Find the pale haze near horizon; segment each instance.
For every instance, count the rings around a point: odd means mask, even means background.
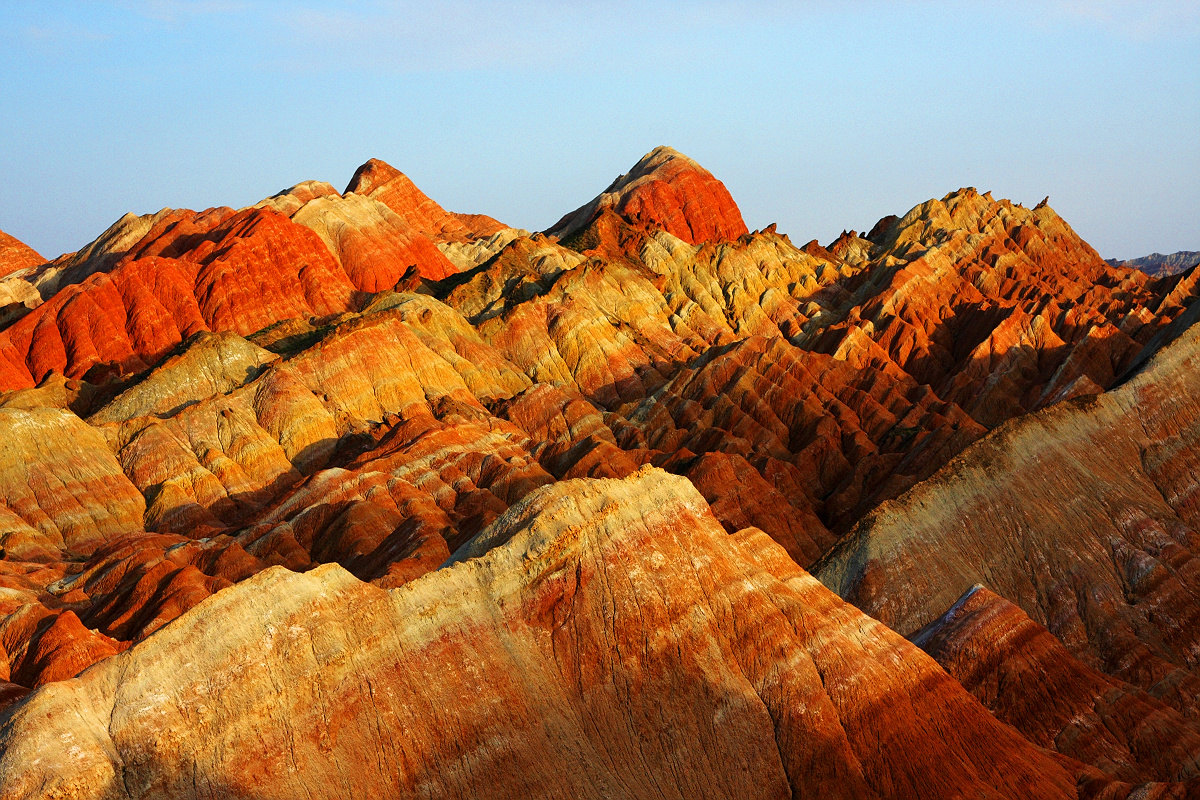
[[[118,3],[6,3],[0,13],[4,145],[0,157],[6,190],[0,198],[0,227],[49,257],[81,247],[126,212],[145,213],[164,207],[244,206],[308,178],[326,180],[342,190],[358,164],[377,156],[408,174],[421,189],[450,210],[485,213],[517,227],[543,229],[597,193],[648,150],[666,143],[693,157],[726,183],[751,229],[775,222],[796,241],[830,241],[844,228],[869,229],[876,220],[967,185],[1031,206],[1049,194],[1051,205],[1106,258],[1200,249],[1200,6],[1192,2],[902,3],[486,3],[295,3],[135,0]]]

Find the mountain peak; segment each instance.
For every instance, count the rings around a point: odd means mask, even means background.
[[[417,231],[428,236],[440,234],[453,219],[452,215],[421,191],[407,175],[382,160],[371,158],[356,170],[344,193],[353,193],[380,201]]]
[[[416,232],[433,239],[454,238],[466,228],[462,222],[419,189],[407,175],[384,161],[372,157],[357,169],[346,189],[345,194],[355,193],[381,202],[396,214]]]
[[[611,191],[619,183],[629,183],[660,168],[664,167],[671,162],[678,160],[691,169],[707,173],[707,171],[691,158],[667,145],[660,145],[647,153],[640,159],[628,173],[619,177],[610,188]]]
[[[725,186],[709,172],[692,159],[667,146],[659,146],[642,157],[629,172],[618,176],[604,192],[558,221],[547,233],[565,238],[582,231],[608,207],[630,221],[662,229],[691,244],[714,240],[735,238],[748,232],[741,214]]]
[[[1107,259],[1107,263],[1115,267],[1123,267],[1137,269],[1154,277],[1170,276],[1184,272],[1200,263],[1200,251],[1181,251],[1167,254],[1155,252],[1143,257],[1126,260],[1116,259]]]
[[[357,168],[343,194],[352,192],[363,195],[370,195],[384,186],[395,181],[407,182],[410,186],[412,182],[403,173],[386,162],[375,158],[371,158]]]
[[[448,211],[420,190],[406,174],[380,159],[372,158],[357,168],[344,194],[355,193],[381,202],[394,212],[414,231],[435,241],[461,241],[491,234],[507,226],[485,215],[473,214],[457,214]]]

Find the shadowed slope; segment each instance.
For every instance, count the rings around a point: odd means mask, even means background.
[[[1200,724],[1133,686],[1101,674],[1072,657],[1060,641],[1012,604],[983,587],[976,586],[950,609],[912,638],[1001,719],[1015,727],[1032,742],[1093,765],[1118,778],[1130,782],[1195,780],[1200,771]]]
[[[928,480],[868,515],[816,568],[814,573],[841,595],[899,631],[910,633],[933,619],[975,583],[985,583],[1054,633],[1078,659],[1192,714],[1200,685],[1195,654],[1200,651],[1200,563],[1196,559],[1200,518],[1196,487],[1200,484],[1197,435],[1200,430],[1200,326],[1194,326],[1151,360],[1144,370],[1119,388],[1094,398],[1057,405],[1009,423],[971,447]]]
[[[892,362],[948,400],[958,403],[979,422],[991,428],[1015,415],[1064,399],[1109,387],[1152,335],[1180,312],[1164,307],[1165,316],[1154,316],[1165,293],[1139,271],[1110,267],[1046,204],[1030,210],[968,188],[914,207],[902,218],[884,218],[864,240],[849,233],[831,247],[832,252],[869,266],[844,285],[855,299],[820,324],[806,328],[805,345],[844,356],[854,363],[878,365],[882,359]]]

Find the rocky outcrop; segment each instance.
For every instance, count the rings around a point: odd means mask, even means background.
[[[122,648],[119,643],[85,627],[72,611],[52,612],[37,604],[29,604],[8,615],[0,624],[0,643],[8,661],[8,674],[0,676],[14,685],[32,688],[73,677],[88,667],[117,653]]]
[[[356,291],[316,234],[269,209],[251,209],[236,213],[219,210],[166,223],[161,234],[151,230],[140,242],[137,251],[108,272],[98,272],[62,290],[0,335],[0,386],[11,388],[34,385],[53,370],[75,378],[92,374],[129,375],[145,370],[184,339],[201,330],[221,330],[246,335],[287,317],[315,317],[347,310],[355,304]]]
[[[153,365],[182,340],[204,329],[247,335],[286,320],[307,320],[358,309],[369,294],[397,288],[415,289],[422,279],[441,279],[459,270],[439,249],[440,242],[454,242],[464,248],[508,230],[491,218],[446,213],[391,167],[373,160],[361,169],[344,197],[324,183],[307,181],[243,211],[221,208],[200,212],[165,209],[151,216],[126,215],[87,247],[44,266],[0,280],[0,303],[21,307],[6,319],[20,322],[0,333],[0,390],[34,386],[54,370],[75,379],[97,369],[96,381],[135,374]]]
[[[209,230],[232,213],[232,209],[220,208],[198,213],[194,211],[164,208],[153,214],[138,215],[126,213],[95,239],[74,253],[68,253],[32,269],[0,278],[0,295],[25,292],[34,298],[26,303],[31,309],[66,287],[81,283],[91,275],[109,272],[127,257],[132,257],[139,246],[143,248],[156,241],[196,241],[197,235]]]
[[[455,214],[448,212],[417,188],[406,175],[381,160],[371,158],[357,169],[346,189],[346,194],[353,193],[377,200],[388,207],[416,232],[434,240],[443,241],[462,241],[488,237],[506,228],[503,224],[485,215],[477,214]]]
[[[30,247],[8,234],[0,230],[0,326],[11,324],[41,302],[41,297],[29,279],[38,267],[46,260]]]
[[[517,236],[506,241],[495,254],[484,259],[481,264],[462,273],[446,284],[446,302],[454,307],[475,324],[500,314],[506,309],[546,292],[561,274],[578,266],[586,260],[581,254],[557,244],[540,233],[531,237]]]
[[[214,395],[227,393],[256,377],[266,365],[278,357],[230,332],[199,332],[187,341],[183,352],[169,358],[147,375],[87,419],[93,425],[122,421],[145,415],[172,416],[188,406]]]
[[[390,225],[399,235],[394,237],[423,276],[435,279],[446,277],[474,260],[479,251],[495,250],[496,243],[482,244],[512,230],[492,218],[478,214],[456,214],[448,212],[417,188],[407,176],[379,159],[371,159],[358,168],[347,187],[344,199],[350,200],[354,197],[367,198],[387,208],[394,220]]]
[[[437,280],[457,271],[431,240],[415,231],[382,202],[351,193],[344,196],[328,195],[309,201],[291,216],[292,220],[316,231],[354,285],[365,291],[374,292],[394,288],[409,269],[414,269],[423,277]]]
[[[0,543],[5,555],[33,561],[66,553],[85,554],[110,538],[141,529],[145,502],[142,495],[126,477],[103,436],[72,413],[56,409],[27,410],[0,408]]]
[[[867,267],[843,284],[853,300],[807,328],[800,344],[859,362],[888,360],[947,400],[958,403],[979,422],[991,428],[1014,416],[1059,400],[1109,387],[1155,333],[1178,315],[1177,309],[1153,316],[1165,293],[1140,272],[1110,267],[1046,204],[1031,210],[968,188],[917,206],[903,216],[883,219],[866,238],[846,237],[831,249]]]
[[[984,432],[958,407],[943,403],[910,379],[900,380],[854,368],[832,357],[800,350],[779,339],[753,337],[727,347],[714,347],[679,371],[674,378],[628,415],[640,430],[636,440],[663,452],[723,452],[745,458],[776,486],[787,485],[787,495],[828,518],[834,527],[881,495],[891,496],[927,475]],[[809,564],[833,542],[827,533],[818,529],[800,561]]]
[[[336,566],[301,575],[274,568],[209,599],[153,636],[72,681],[48,685],[13,711],[0,736],[0,796],[14,800],[39,794],[80,797],[300,796],[313,791],[351,796],[470,796],[783,797],[813,793],[828,797],[1075,797],[1071,772],[1002,725],[918,649],[834,597],[753,529],[728,536],[687,481],[649,469],[625,481],[568,482],[532,495],[477,538],[454,565],[390,593],[361,583]],[[907,697],[904,703],[863,702],[891,694]]]

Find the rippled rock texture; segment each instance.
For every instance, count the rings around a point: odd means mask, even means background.
[[[1046,204],[1030,209],[965,188],[827,244],[796,244],[773,227],[750,232],[721,181],[681,153],[658,147],[592,200],[539,234],[442,208],[391,165],[368,160],[343,191],[307,180],[247,208],[128,214],[81,250],[48,261],[5,238],[0,288],[0,797],[408,797],[1180,797],[1199,792],[1197,494],[1200,479],[1195,272],[1158,279],[1104,261]]]
[[[788,797],[798,793],[835,797],[904,796],[1071,797],[1075,785],[1068,769],[1003,725],[916,647],[838,599],[754,528],[727,535],[687,480],[647,468],[622,481],[568,481],[533,493],[469,543],[455,564],[390,593],[362,583],[335,565],[301,575],[274,568],[209,600],[138,645],[74,680],[43,689],[15,710],[0,738],[4,796],[223,796],[296,797],[311,793],[353,796]],[[862,682],[871,684],[875,703],[862,705]],[[890,693],[907,697],[903,705],[885,702]]]

